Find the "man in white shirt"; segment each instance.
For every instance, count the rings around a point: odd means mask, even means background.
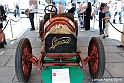
[[[57,3],[59,4],[57,8],[58,12],[56,13],[61,14],[65,12],[65,8],[62,4],[61,2]]]
[[[34,12],[35,6],[31,3],[32,4],[29,8],[29,18],[31,25],[30,31],[31,31],[35,30],[34,23]]]

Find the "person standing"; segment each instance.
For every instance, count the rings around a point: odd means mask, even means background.
[[[116,24],[116,17],[118,13],[117,6],[118,5],[114,4],[114,16],[113,23]]]
[[[89,1],[86,9],[86,13],[85,11],[86,15],[86,26],[85,30],[90,30],[90,25],[91,13],[91,9],[92,11],[91,7],[91,3]]]
[[[111,16],[111,12],[109,10],[109,6],[106,6],[105,11],[105,15],[104,19],[106,24],[105,32],[103,38],[104,39],[107,37],[109,37],[109,23]]]
[[[56,9],[55,8],[56,6],[55,5],[55,2],[51,2],[51,5],[54,6],[55,6],[55,7],[53,7],[52,11],[54,11],[55,13]]]
[[[74,14],[75,10],[75,6],[74,8],[75,4],[73,2],[72,5],[71,3],[72,7],[69,11],[68,9],[68,13],[70,13]]]
[[[31,31],[35,30],[34,23],[34,11],[35,7],[31,1],[31,6],[30,6],[28,11],[29,13],[29,18],[31,25],[30,31]]]
[[[6,19],[3,19],[3,16],[5,16],[5,11],[3,6],[1,4],[0,7],[0,48],[3,48],[5,44],[6,46],[7,44],[4,32],[2,31],[3,25],[3,21]]]
[[[86,27],[86,18],[85,13],[84,13],[87,7],[85,3],[86,2],[83,2],[79,4],[78,11],[77,10],[78,17],[80,24],[81,28],[84,28]],[[81,31],[85,31],[86,30],[82,29]]]
[[[119,4],[118,6],[118,10],[119,12],[118,11],[119,19],[119,23],[122,24],[122,4]]]
[[[99,25],[100,35],[104,34],[105,25],[105,21],[104,19],[102,24],[102,20],[105,16],[105,8],[106,4],[105,3],[101,3],[101,5],[95,10],[94,11],[92,14],[93,17],[97,11],[100,10],[99,15]],[[102,25],[103,23],[103,27],[102,29]]]
[[[19,18],[20,17],[19,6],[17,2],[15,7],[16,11],[16,16],[17,14]]]
[[[59,11],[56,13],[61,14],[65,12],[65,8],[59,0],[58,5],[57,9]]]

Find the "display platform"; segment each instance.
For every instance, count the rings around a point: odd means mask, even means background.
[[[84,73],[79,67],[75,66],[62,66],[62,69],[67,68],[69,69],[70,83],[82,83],[82,82],[84,78]],[[53,66],[51,67],[47,67],[42,71],[41,76],[43,83],[52,83],[52,69],[60,69],[60,66]]]

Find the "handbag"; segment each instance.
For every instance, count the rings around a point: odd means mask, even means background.
[[[1,9],[0,11],[0,19],[3,21],[5,21],[7,17],[7,14],[6,16],[4,12],[3,14]]]
[[[3,15],[2,18],[3,21],[5,21],[7,17],[6,15]]]

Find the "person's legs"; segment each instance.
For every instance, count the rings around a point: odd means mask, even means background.
[[[29,18],[31,25],[32,29],[31,27],[31,30],[35,30],[34,25],[34,13],[29,13]]]
[[[4,32],[2,31],[3,25],[4,24],[0,23],[0,43],[1,41],[4,45],[8,45],[7,44]],[[1,29],[1,27],[2,27],[2,28]]]
[[[18,17],[20,17],[20,13],[18,9],[17,12]]]
[[[124,34],[121,34],[121,44],[116,47],[124,47]],[[123,23],[123,28],[122,32],[124,33],[124,25]]]
[[[2,33],[1,35],[2,28],[0,28],[0,48],[3,48],[4,46],[4,45],[2,41]],[[1,27],[1,23],[0,25]]]
[[[99,25],[100,35],[102,35],[102,13],[99,13]]]
[[[116,24],[116,18],[117,12],[115,12],[114,16],[113,23]]]
[[[119,12],[119,23],[122,24],[122,12]]]
[[[109,34],[109,22],[107,21],[106,23],[105,34],[103,35],[108,36]]]
[[[6,45],[7,45],[7,44],[4,32],[2,32],[1,35],[3,40],[3,44]]]
[[[78,16],[78,18],[80,25],[83,25],[82,18],[82,13],[79,13]]]
[[[84,15],[83,24],[83,28],[85,29],[87,25],[86,23],[87,19],[86,15]]]
[[[0,42],[2,42],[2,33],[1,35],[2,28],[0,28]]]
[[[16,18],[16,10],[14,10],[14,15]]]
[[[80,31],[85,31],[86,27],[86,16],[83,12],[81,16],[82,25],[81,26],[82,30]]]
[[[88,16],[88,22],[87,20],[88,24],[88,30],[90,30],[90,18]]]
[[[90,30],[90,20],[89,16],[86,16],[86,26],[85,30]]]
[[[103,23],[102,34],[104,34],[104,31],[106,27],[105,28],[106,24],[105,26],[105,20],[103,20]],[[106,17],[105,16],[105,13],[102,13],[102,18]]]

